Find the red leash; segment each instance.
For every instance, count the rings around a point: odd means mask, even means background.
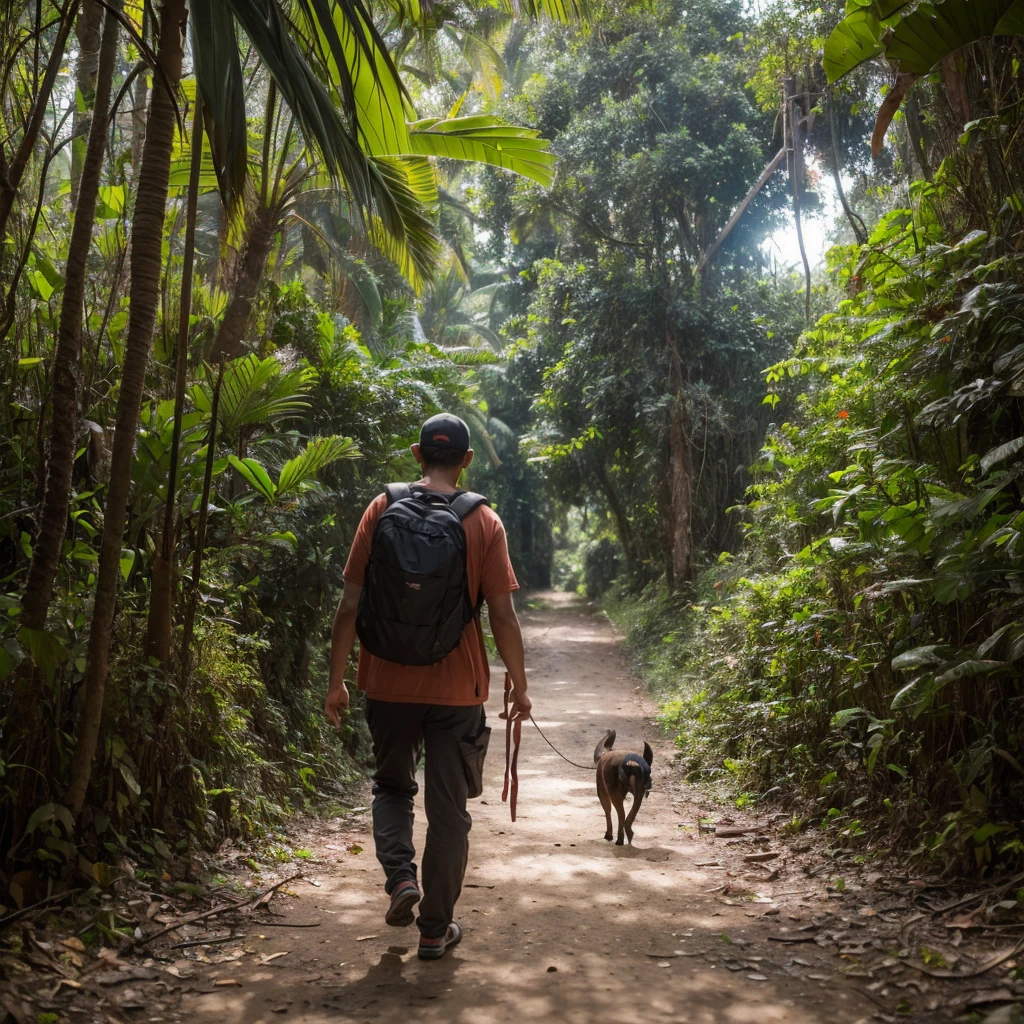
[[[513,689],[510,675],[506,672],[504,694],[504,716],[506,720],[506,760],[504,784],[502,794],[502,802],[509,802],[512,822],[516,821],[516,805],[518,789],[517,765],[521,738],[521,729],[522,721],[519,715],[510,714],[510,699]]]

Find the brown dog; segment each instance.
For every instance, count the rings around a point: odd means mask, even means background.
[[[607,829],[604,838],[608,841],[612,840],[611,806],[615,807],[618,819],[618,835],[615,845],[623,845],[625,833],[631,846],[633,835],[632,825],[644,797],[649,794],[651,787],[651,768],[653,753],[649,745],[645,742],[642,756],[636,753],[612,750],[616,735],[615,730],[608,730],[595,749],[597,792],[605,813]],[[624,815],[624,801],[626,794],[632,794],[632,803],[628,816]]]

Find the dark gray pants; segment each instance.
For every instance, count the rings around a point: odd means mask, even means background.
[[[414,798],[418,791],[415,774],[420,754],[425,748],[425,807],[428,827],[422,867],[422,897],[417,925],[424,938],[442,937],[453,918],[455,905],[460,895],[468,858],[468,837],[472,822],[466,809],[468,786],[460,741],[477,736],[485,724],[483,705],[464,707],[377,701],[368,699],[366,716],[373,742],[376,769],[373,778],[372,815],[376,854],[386,874],[385,891],[390,894],[400,881],[418,879],[413,842]]]

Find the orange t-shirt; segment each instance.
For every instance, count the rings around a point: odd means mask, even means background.
[[[460,644],[440,662],[425,666],[404,665],[378,658],[361,648],[359,652],[357,686],[373,700],[463,706],[480,704],[488,699],[490,671],[480,619],[476,616],[464,629]],[[463,523],[466,540],[466,569],[469,594],[482,594],[485,600],[517,590],[518,584],[509,558],[505,531],[499,516],[487,505],[481,505],[467,516]],[[363,586],[376,523],[387,504],[386,495],[381,494],[367,508],[359,524],[343,573],[345,581]]]

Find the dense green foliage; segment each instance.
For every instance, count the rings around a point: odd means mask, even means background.
[[[488,114],[471,8],[430,14],[417,7],[191,1],[84,3],[8,5],[0,15],[0,237],[2,420],[0,684],[0,880],[22,901],[28,874],[70,882],[97,862],[129,855],[149,868],[230,834],[257,836],[294,808],[337,804],[366,754],[358,717],[337,737],[321,719],[327,638],[347,549],[362,510],[386,481],[416,476],[409,448],[423,419],[440,408],[455,409],[472,422],[499,501],[511,500],[515,479],[496,475],[511,432],[489,417],[481,386],[504,343],[462,299],[471,288],[464,246],[471,235],[458,200],[461,162],[481,162],[549,184],[555,159],[539,133]],[[541,2],[527,15],[572,20],[577,8]],[[518,7],[490,10],[489,32],[509,31]],[[548,564],[542,554],[522,575],[545,583]],[[396,62],[418,73],[403,83]]]
[[[768,404],[787,416],[766,437],[746,504],[746,540],[702,576],[698,602],[688,611],[652,592],[618,606],[637,652],[666,697],[665,720],[677,733],[685,762],[697,775],[733,777],[747,801],[763,794],[790,802],[800,813],[834,826],[844,841],[876,849],[898,844],[949,861],[985,864],[1024,853],[1016,824],[1022,812],[1021,612],[1021,299],[1020,79],[972,96],[980,116],[962,136],[933,143],[948,152],[933,181],[913,180],[904,194],[910,201],[880,217],[865,245],[833,249],[828,262],[835,308],[802,335],[792,356],[767,370]],[[1017,77],[1016,58],[1004,51],[1000,56]]]
[[[150,868],[227,834],[257,835],[295,808],[340,802],[366,751],[358,724],[336,737],[321,720],[327,634],[347,547],[362,509],[385,481],[415,476],[408,447],[422,418],[445,407],[470,421],[478,457],[467,482],[496,503],[522,584],[576,588],[621,615],[694,778],[728,778],[744,802],[772,797],[860,842],[987,862],[1024,853],[1016,823],[1024,818],[1021,589],[1023,212],[1020,5],[951,0],[925,7],[888,0],[585,4],[193,0],[44,2],[0,10],[0,577],[0,880],[20,900],[31,877],[68,882],[126,854]],[[826,272],[813,267],[803,229],[829,204],[840,210]],[[936,46],[934,29],[953,25],[965,47]],[[780,261],[776,243],[792,227],[799,244]]]

